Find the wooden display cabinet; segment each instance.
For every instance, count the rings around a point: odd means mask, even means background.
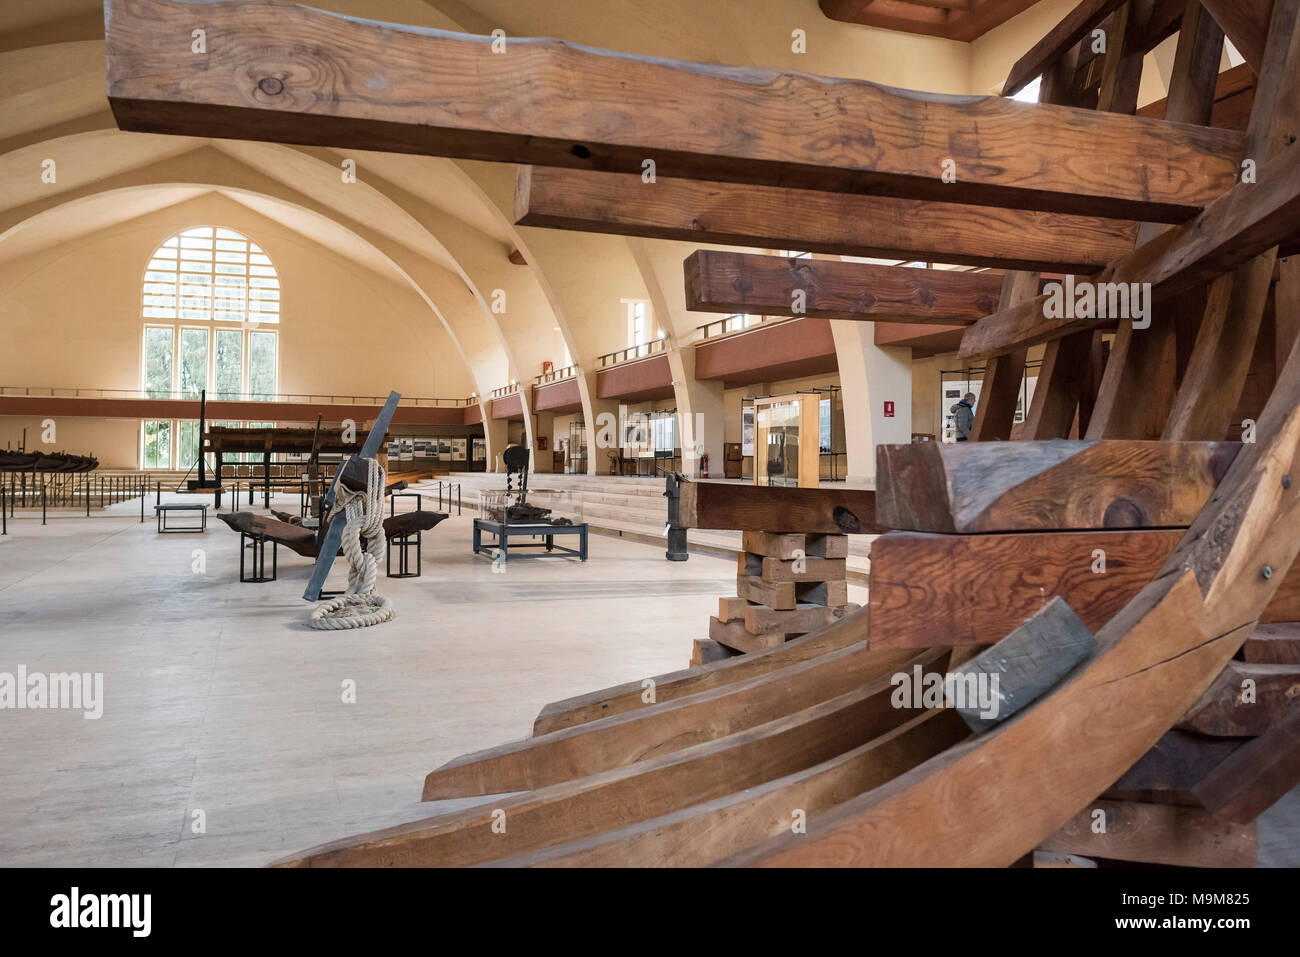
[[[757,485],[778,485],[814,488],[819,487],[820,394],[815,392],[799,392],[777,396],[757,397],[753,399],[755,411],[755,433],[754,480]]]

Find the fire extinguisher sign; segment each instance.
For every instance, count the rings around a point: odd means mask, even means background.
[[[892,401],[883,401],[883,413],[884,417],[889,418],[895,417],[895,403]]]

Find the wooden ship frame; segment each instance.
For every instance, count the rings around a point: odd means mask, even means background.
[[[710,253],[686,261],[688,305],[783,314],[794,286],[808,291],[808,313],[841,319],[962,324],[961,357],[987,361],[973,439],[962,446],[881,447],[876,496],[848,490],[750,489],[738,504],[733,487],[684,482],[677,512],[681,526],[816,536],[875,531],[869,606],[777,647],[547,705],[528,739],[457,758],[425,778],[425,800],[516,792],[513,796],[314,849],[284,863],[303,865],[754,865],[997,866],[1116,860],[1178,865],[1249,866],[1256,860],[1255,817],[1300,781],[1299,616],[1290,570],[1300,545],[1300,262],[1285,259],[1300,238],[1300,0],[1085,0],[1012,69],[1006,94],[1043,75],[1041,102],[912,94],[858,81],[626,56],[550,40],[510,39],[503,57],[489,39],[361,21],[300,7],[258,2],[204,4],[209,50],[200,68],[188,48],[193,6],[161,0],[108,0],[109,101],[122,129],[393,151],[519,163],[516,221],[525,225],[1003,269],[995,295],[988,275]],[[1009,718],[975,731],[952,708],[894,708],[892,676],[975,667],[990,647],[1007,655],[1006,681],[1021,703]],[[1075,274],[1092,283],[1152,284],[1152,322],[1045,310],[1041,273]],[[1163,115],[1135,115],[1143,56],[1177,31],[1177,56]],[[1215,124],[1225,30],[1254,74],[1243,122]],[[1008,440],[1027,348],[1045,343],[1045,357],[1020,441]],[[1040,625],[1067,604],[1091,635],[1066,653]],[[1227,443],[1251,374],[1273,366],[1241,442]],[[657,162],[656,185],[639,178],[646,157]],[[979,589],[966,589],[962,571],[979,568]],[[1089,41],[1097,27],[1109,38],[1103,55]],[[381,63],[386,86],[367,83]]]

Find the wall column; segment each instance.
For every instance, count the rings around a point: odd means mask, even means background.
[[[620,402],[616,399],[598,399],[598,374],[583,372],[590,400],[590,418],[585,419],[588,445],[587,475],[609,474],[609,453],[619,451],[621,447],[621,432],[622,424]]]
[[[877,347],[874,342],[874,323],[841,320],[830,322],[836,348],[844,408],[848,482],[875,488],[875,447],[880,444],[910,444],[912,419],[911,349],[906,347]],[[892,403],[892,416],[885,416],[886,402]]]
[[[532,453],[533,472],[553,473],[553,453],[555,449],[554,424],[554,413],[544,411],[535,413],[532,432],[534,445]],[[545,450],[538,448],[540,438],[546,438],[547,446]]]
[[[680,428],[678,440],[681,444],[683,473],[692,478],[699,478],[699,454],[708,455],[710,477],[722,477],[724,468],[723,463],[725,425],[724,382],[711,380],[703,381],[695,379],[695,350],[693,346],[671,349],[669,356]]]

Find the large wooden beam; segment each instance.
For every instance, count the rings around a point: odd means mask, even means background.
[[[1097,283],[1151,283],[1155,289],[1157,310],[1175,294],[1209,282],[1288,239],[1300,226],[1300,151],[1294,147],[1258,164],[1258,183],[1239,183],[1190,222],[1164,233],[1126,255],[1091,279]],[[1046,316],[1046,294],[980,320],[964,334],[960,354],[965,360],[995,355],[1114,322],[1114,318],[1095,316]]]
[[[1207,735],[1231,737],[1260,736],[1287,714],[1288,709],[1295,706],[1300,695],[1300,666],[1289,664],[1254,664],[1232,661],[1178,723],[1177,728]]]
[[[1156,576],[1185,532],[1181,529],[1124,531],[950,535],[891,531],[872,542],[868,610],[871,647],[927,647],[939,636],[955,645],[985,645],[997,642],[1055,597],[1063,598],[1092,632],[1101,629]],[[1300,588],[1300,573],[1288,574],[1260,620],[1289,620]]]
[[[1121,6],[1124,0],[1084,0],[1013,65],[1002,91],[1003,96],[1010,97],[1048,70],[1108,15]]]
[[[877,521],[894,529],[928,532],[972,533],[1186,527],[1194,520],[1238,453],[1239,443],[1181,443],[1115,440],[1100,442],[1058,440],[991,446],[980,443],[922,443],[877,446]]]
[[[1257,864],[1258,844],[1256,825],[1237,823],[1196,808],[1114,801],[1095,801],[1042,843],[1041,847],[1048,850],[1116,860],[1185,867],[1253,867]]]
[[[1131,251],[1136,238],[1136,224],[1090,216],[972,207],[949,202],[927,202],[886,197],[819,193],[810,190],[658,178],[654,185],[645,184],[639,175],[521,166],[516,185],[515,220],[521,225],[674,240],[1002,268],[1040,269],[1046,271],[1092,271]],[[1072,237],[1069,243],[1060,242],[1062,234]]]
[[[1293,703],[1287,714],[1264,734],[1247,743],[1201,780],[1192,791],[1197,800],[1223,818],[1240,822],[1251,821],[1300,783],[1300,705]]]
[[[841,488],[806,489],[704,482],[685,482],[680,486],[679,524],[685,528],[815,533],[824,534],[872,534],[886,531],[875,518],[875,491]]]
[[[968,324],[997,310],[1001,278],[997,273],[981,273],[763,255],[714,250],[697,250],[683,261],[687,309],[691,311],[787,316],[804,315],[839,320],[947,324]]]
[[[896,90],[863,81],[633,56],[540,39],[510,40],[496,53],[492,39],[352,19],[296,5],[265,2],[204,3],[202,20],[211,40],[203,57],[174,39],[195,29],[194,5],[166,0],[109,0],[106,10],[109,98],[120,127],[127,130],[285,142],[638,173],[650,158],[658,175],[1175,222],[1184,221],[1232,184],[1241,134],[991,97],[953,97]],[[941,177],[948,160],[955,164],[955,183]]]
[[[1203,4],[1219,24],[1245,60],[1256,73],[1260,71],[1263,60],[1273,0],[1202,0]]]

